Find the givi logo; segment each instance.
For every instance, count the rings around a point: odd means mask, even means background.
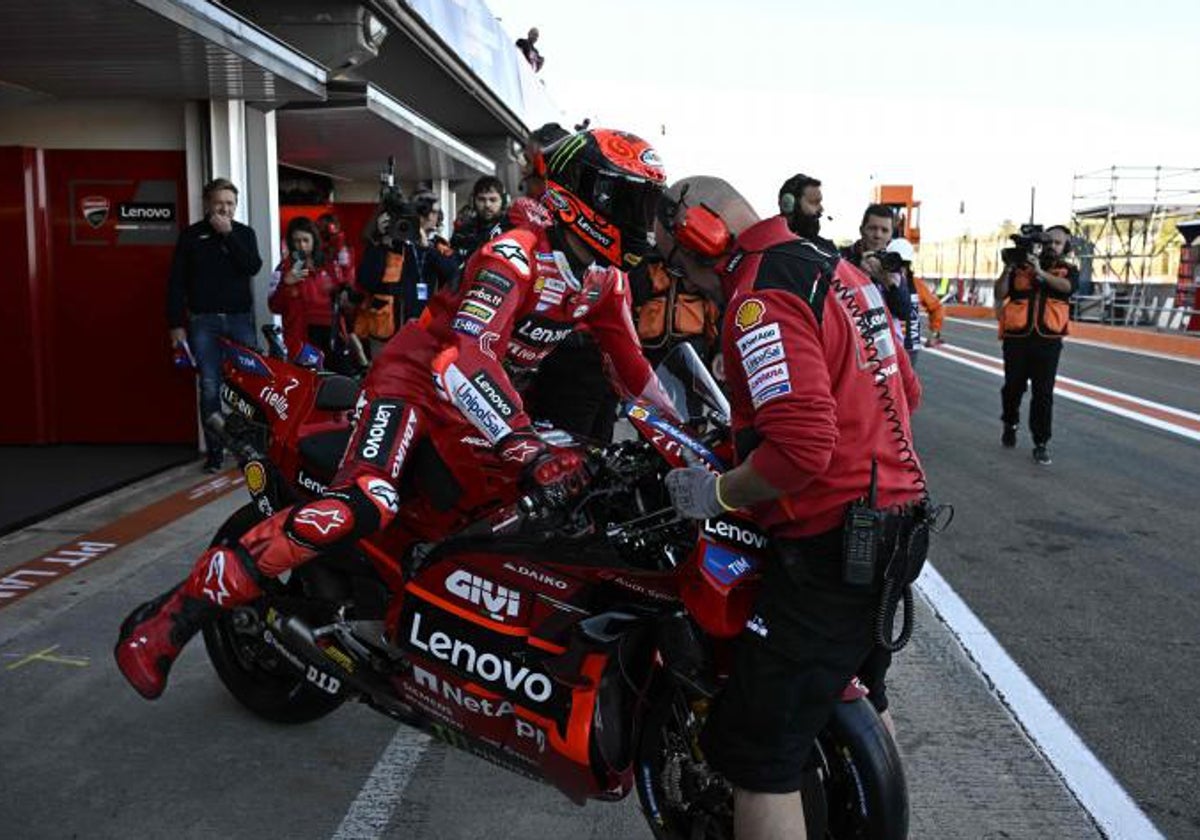
[[[103,196],[88,196],[81,199],[80,210],[86,222],[94,229],[100,228],[107,219],[111,206],[108,198]]]

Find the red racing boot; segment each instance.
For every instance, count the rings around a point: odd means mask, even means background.
[[[205,622],[226,609],[253,601],[262,593],[252,572],[253,562],[241,547],[222,547],[209,548],[198,560],[191,573],[180,585],[155,599],[138,606],[122,623],[114,653],[118,668],[137,692],[147,699],[156,699],[164,691],[171,666],[184,646],[201,628]]]

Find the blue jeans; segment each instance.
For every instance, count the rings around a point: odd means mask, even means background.
[[[220,410],[221,363],[223,355],[219,337],[225,337],[257,350],[254,316],[251,312],[241,313],[197,313],[190,316],[188,328],[189,343],[200,374],[200,403],[201,421],[206,420],[212,413]],[[204,431],[209,460],[215,461],[222,457],[223,451],[206,427]]]

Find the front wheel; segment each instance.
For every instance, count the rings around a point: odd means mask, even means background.
[[[802,789],[808,837],[830,840],[888,840],[907,837],[908,809],[904,776],[894,744],[872,706],[864,699],[838,704],[829,723],[820,734]],[[731,784],[706,764],[697,742],[707,711],[707,701],[690,701],[676,686],[661,691],[644,718],[638,747],[636,777],[643,813],[658,840],[733,840],[733,792]]]

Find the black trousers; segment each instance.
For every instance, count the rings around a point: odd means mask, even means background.
[[[1019,425],[1020,405],[1028,381],[1031,386],[1031,402],[1029,412],[1029,426],[1035,445],[1046,444],[1051,439],[1053,392],[1063,340],[1030,336],[1021,338],[1006,338],[1003,342],[1003,351],[1005,380],[1001,390],[1003,424]]]

